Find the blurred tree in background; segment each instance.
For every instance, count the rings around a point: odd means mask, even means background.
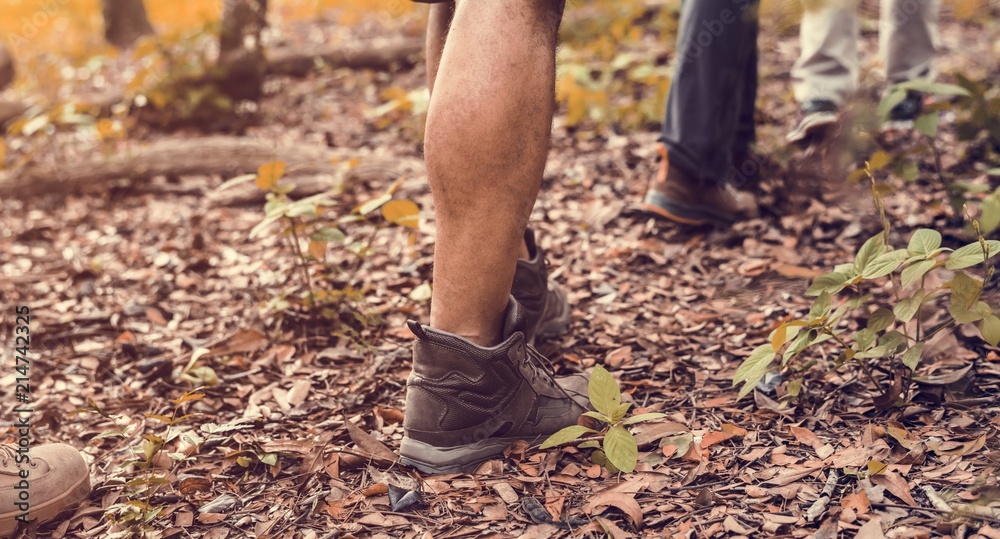
[[[148,18],[143,0],[102,0],[102,14],[104,21],[104,36],[109,43],[119,48],[126,48],[132,45],[140,38],[155,33]]]

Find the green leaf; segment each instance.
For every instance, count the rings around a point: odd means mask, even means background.
[[[888,248],[885,243],[883,234],[879,233],[866,241],[859,250],[855,258],[854,265],[855,273],[862,274],[867,266],[875,259],[886,252]]]
[[[893,312],[884,307],[879,307],[869,318],[867,328],[877,333],[887,329],[895,320],[895,316]]]
[[[637,462],[638,456],[638,449],[637,444],[633,436],[625,429],[619,426],[615,426],[610,428],[605,436],[603,446],[604,451],[607,458],[615,467],[624,472],[628,473],[633,471]]]
[[[997,346],[1000,341],[1000,319],[996,315],[990,314],[985,317],[980,323],[979,328],[982,336],[984,340],[993,346]]]
[[[915,160],[906,160],[898,163],[895,171],[898,176],[908,182],[912,182],[916,181],[919,175],[919,166]]]
[[[932,229],[918,229],[911,237],[907,249],[910,256],[915,256],[928,257],[930,254],[941,246],[942,238],[941,234],[937,231]]]
[[[271,215],[265,218],[252,229],[249,234],[249,239],[254,239],[264,230],[271,225],[276,222],[283,217],[283,214],[279,214],[275,215]]]
[[[334,227],[328,227],[315,231],[310,235],[310,239],[314,241],[326,243],[339,243],[344,241],[346,237],[342,231]]]
[[[863,279],[874,279],[886,276],[893,272],[905,261],[908,256],[907,251],[900,249],[880,255],[871,261],[863,270],[862,275]]]
[[[924,342],[918,342],[904,353],[901,359],[902,363],[913,371],[915,371],[918,364],[919,364],[924,346]]]
[[[587,434],[597,433],[593,429],[580,425],[571,425],[560,430],[550,436],[541,444],[540,449],[547,449],[571,442]]]
[[[767,372],[772,362],[775,358],[776,354],[772,346],[768,343],[760,346],[754,350],[748,358],[744,360],[735,372],[733,384],[734,386],[741,382],[745,383],[740,390],[738,398],[742,398],[752,390]]]
[[[925,292],[922,287],[911,297],[901,301],[894,307],[893,312],[895,316],[900,322],[905,323],[909,322],[914,316],[925,299]]]
[[[974,242],[958,249],[951,253],[945,264],[946,268],[954,270],[966,268],[983,262],[987,259],[984,255],[983,250],[979,242]],[[989,252],[989,258],[991,258],[1000,252],[1000,241],[996,240],[985,240],[986,245]]]
[[[901,346],[904,346],[907,342],[906,336],[897,331],[890,331],[880,337],[878,341],[878,345],[864,352],[860,352],[855,355],[856,358],[860,359],[885,357],[896,354]]]
[[[357,213],[363,216],[368,214],[384,205],[392,199],[392,195],[388,194],[384,194],[376,198],[368,201],[355,208],[354,213]]]
[[[901,285],[904,289],[917,282],[929,271],[937,264],[937,260],[922,260],[905,267],[901,273]]]
[[[868,161],[872,170],[879,170],[891,163],[892,159],[888,153],[882,150],[878,150],[871,155]]]
[[[983,200],[981,204],[981,213],[979,221],[981,232],[984,236],[989,234],[995,230],[1000,224],[1000,197],[995,193]]]
[[[957,272],[949,284],[951,289],[951,305],[962,310],[967,310],[971,309],[974,303],[978,298],[982,289],[982,282],[969,276],[963,272]]]
[[[835,271],[823,275],[817,278],[808,289],[806,293],[807,296],[818,296],[822,293],[834,294],[840,291],[848,285],[854,278],[856,274],[852,272],[842,271]]]
[[[889,119],[891,110],[906,98],[906,91],[895,86],[889,93],[885,95],[878,105],[877,112],[880,120],[885,121]]]
[[[306,216],[313,217],[317,215],[317,206],[305,199],[295,202],[289,205],[285,213],[289,217],[295,217]]]
[[[930,111],[918,117],[914,122],[914,128],[919,132],[930,138],[934,138],[937,134],[939,117],[937,111]]]
[[[621,394],[617,383],[609,372],[602,365],[597,365],[594,369],[591,375],[588,388],[590,401],[594,408],[608,417],[612,418],[621,401]]]
[[[220,192],[238,185],[257,180],[257,174],[245,174],[243,175],[237,176],[226,181],[213,190],[216,192]]]
[[[970,95],[969,91],[963,87],[951,84],[936,82],[926,78],[919,78],[896,84],[893,91],[902,91],[911,90],[939,96],[956,96],[954,95],[966,96]]]
[[[799,335],[786,350],[781,364],[783,365],[795,357],[816,340],[817,334],[816,330],[810,330],[799,334]]]
[[[832,306],[830,295],[824,291],[813,303],[810,309],[809,317],[812,321],[826,317],[830,314]]]
[[[599,412],[591,411],[587,411],[582,414],[584,416],[595,418],[594,419],[603,423],[608,424],[612,423],[611,418]]]
[[[877,333],[871,329],[866,328],[857,332],[855,336],[856,347],[858,352],[863,352],[872,348],[877,340]]]
[[[278,455],[275,453],[258,453],[257,456],[259,461],[270,466],[273,466],[277,464],[277,459]]]
[[[667,415],[662,413],[656,412],[652,412],[648,413],[638,414],[628,418],[622,423],[625,425],[630,425],[638,423],[662,418],[667,417]]]
[[[611,423],[616,423],[622,420],[625,416],[629,409],[633,405],[630,403],[620,403],[611,417],[612,420]]]
[[[908,340],[905,335],[898,331],[890,331],[879,337],[878,345],[886,347],[891,353],[893,352],[901,346],[906,344]]]

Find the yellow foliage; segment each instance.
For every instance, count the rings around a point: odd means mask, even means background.
[[[382,212],[385,219],[390,222],[399,225],[415,229],[419,227],[419,209],[415,202],[408,200],[393,200],[386,203],[382,208]]]
[[[0,19],[0,39],[8,45],[20,63],[27,64],[40,55],[51,54],[78,60],[100,53],[109,53],[110,49],[103,41],[103,24],[99,0],[3,0],[3,15]],[[313,18],[328,10],[334,9],[341,12],[343,20],[359,22],[366,16],[374,15],[381,20],[392,20],[414,12],[417,8],[410,0],[274,0],[271,7],[270,18],[276,23]],[[199,0],[146,0],[145,4],[151,22],[159,34],[165,36],[176,36],[184,32],[200,29],[220,18],[222,2]]]
[[[281,161],[276,161],[263,164],[259,167],[256,180],[257,187],[262,190],[269,190],[273,188],[279,179],[283,176],[286,164]]]

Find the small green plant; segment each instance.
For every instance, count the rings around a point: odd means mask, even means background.
[[[634,436],[624,427],[634,424],[664,417],[666,415],[656,412],[627,416],[632,403],[622,403],[620,388],[609,372],[599,365],[594,368],[590,378],[588,390],[591,406],[597,411],[586,411],[583,415],[596,420],[601,426],[600,431],[580,424],[564,428],[550,436],[539,448],[546,449],[580,440],[578,447],[596,449],[591,457],[592,462],[603,466],[613,473],[619,471],[630,472],[634,470],[638,457],[638,448]]]
[[[281,313],[293,308],[312,314],[316,314],[329,321],[339,321],[337,329],[356,335],[357,330],[376,323],[378,318],[367,315],[361,307],[366,294],[365,283],[359,283],[359,271],[369,255],[376,236],[388,223],[414,231],[419,228],[420,210],[416,203],[409,200],[393,198],[402,184],[402,178],[390,186],[383,194],[356,207],[345,215],[338,215],[335,197],[339,191],[333,190],[297,200],[290,197],[296,187],[294,183],[282,180],[287,165],[281,161],[273,161],[260,166],[257,173],[230,179],[220,190],[241,183],[254,181],[259,189],[267,192],[263,219],[249,233],[250,239],[258,238],[266,230],[278,224],[278,233],[292,256],[301,285],[300,291],[284,289],[270,304],[271,310]],[[343,230],[347,225],[367,224],[371,228],[365,240],[350,242]],[[331,248],[337,248],[355,259],[347,266],[326,262]],[[353,160],[340,163],[340,172],[344,174],[358,164]]]
[[[170,415],[146,414],[146,418],[162,422],[167,426],[161,434],[139,434],[145,430],[145,423],[120,415],[111,415],[92,400],[88,400],[88,407],[78,411],[82,413],[95,413],[111,422],[112,428],[95,436],[93,440],[118,439],[127,446],[129,458],[117,465],[117,471],[112,473],[107,484],[122,489],[122,496],[119,501],[105,508],[104,517],[112,523],[112,531],[105,536],[111,539],[117,539],[143,535],[151,529],[151,524],[164,508],[155,498],[166,485],[170,485],[175,469],[179,464],[192,458],[191,454],[204,442],[203,438],[187,428],[177,429],[178,425],[193,416],[182,412],[186,404],[203,398],[204,394],[196,390],[187,392],[178,398],[170,401],[173,406]],[[179,440],[189,451],[164,453],[164,448]]]
[[[807,291],[807,295],[816,297],[806,318],[782,323],[770,333],[768,342],[756,348],[736,371],[733,384],[744,384],[738,396],[743,397],[751,391],[777,361],[784,370],[806,349],[826,341],[834,341],[841,351],[831,366],[836,369],[848,364],[857,364],[876,388],[881,387],[872,371],[887,373],[890,382],[875,402],[886,407],[895,405],[913,371],[917,369],[925,345],[939,335],[959,325],[977,323],[984,340],[995,346],[1000,340],[1000,319],[991,306],[980,300],[981,292],[995,273],[987,261],[1000,252],[1000,241],[983,239],[978,222],[969,218],[979,240],[955,250],[943,247],[941,233],[931,229],[919,229],[912,234],[906,248],[895,248],[890,242],[890,225],[869,167],[873,196],[883,224],[883,231],[866,241],[858,251],[853,262],[840,265],[815,280]],[[949,296],[948,318],[931,329],[925,326],[924,312],[945,296]],[[953,276],[941,286],[932,287],[927,276],[942,270],[953,270]],[[867,317],[867,325],[855,332],[846,326],[858,309]],[[872,293],[885,285],[892,290],[892,300],[880,300]],[[802,387],[802,379],[789,382],[788,395],[796,398]],[[983,263],[983,278],[978,278],[961,270]],[[834,297],[846,291],[854,295],[834,308]],[[795,367],[802,371],[816,363],[810,361]]]

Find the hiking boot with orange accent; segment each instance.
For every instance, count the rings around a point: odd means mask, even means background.
[[[78,504],[89,496],[91,489],[88,466],[78,451],[71,446],[64,444],[48,444],[31,447],[30,453],[18,452],[18,446],[3,443],[0,447],[0,537],[7,537],[16,530],[19,523],[35,520],[42,522],[50,521],[64,510]]]
[[[642,207],[645,212],[683,224],[694,225],[703,225],[713,223],[729,223],[755,216],[757,212],[757,206],[752,196],[747,193],[738,191],[727,182],[699,182],[680,169],[670,165],[666,144],[657,143],[657,152],[660,157],[660,168],[656,178],[646,195]]]
[[[479,464],[502,453],[509,444],[515,441],[541,442],[548,436],[567,426],[574,425],[587,407],[588,376],[581,374],[555,378],[550,362],[526,342],[524,311],[511,296],[505,317],[501,343],[492,347],[481,347],[458,336],[409,321],[409,327],[416,337],[413,352],[413,370],[407,382],[404,422],[404,434],[400,449],[401,462],[430,474],[453,473],[474,470]]]
[[[523,308],[526,320],[525,331],[528,344],[534,345],[536,337],[544,338],[559,335],[567,328],[570,322],[571,310],[565,293],[558,284],[548,278],[547,263],[543,250],[537,245],[534,233],[530,228],[525,231],[524,239],[531,259],[518,259],[511,294]]]

